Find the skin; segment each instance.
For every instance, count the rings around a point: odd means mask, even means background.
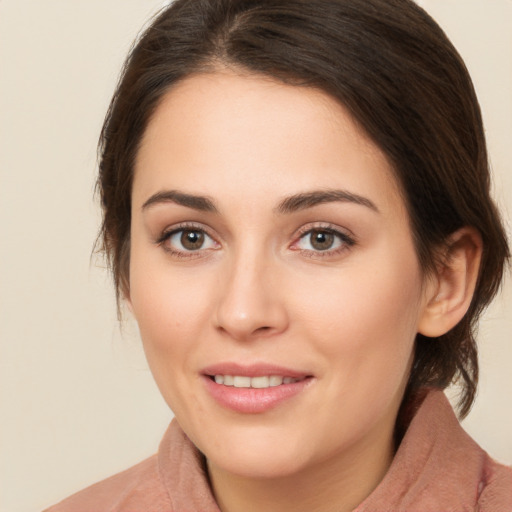
[[[337,102],[319,90],[288,86],[267,78],[224,70],[189,77],[167,93],[150,122],[137,157],[133,189],[129,305],[137,321],[151,370],[163,395],[185,432],[206,457],[212,487],[222,511],[352,510],[378,485],[393,458],[393,428],[412,360],[413,343],[418,330],[431,328],[447,309],[432,308],[432,301],[440,292],[439,280],[424,278],[415,253],[407,212],[388,161]],[[312,375],[303,391],[270,410],[259,414],[240,413],[220,406],[206,390],[200,373],[205,366],[226,361],[276,364]],[[289,196],[324,190],[342,191],[353,195],[290,211],[278,207]],[[171,191],[209,198],[216,211],[203,211],[197,201],[186,206],[161,195]],[[195,234],[204,234],[204,244],[189,251],[181,243],[183,224]],[[316,235],[337,230],[331,249],[319,250],[312,243],[312,229]]]

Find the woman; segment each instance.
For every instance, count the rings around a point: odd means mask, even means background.
[[[512,506],[512,470],[493,461],[463,432],[441,390],[457,379],[462,383],[459,416],[467,414],[475,396],[478,372],[474,331],[478,316],[498,290],[508,255],[507,240],[489,192],[489,172],[480,112],[470,79],[458,54],[432,19],[410,0],[315,0],[288,2],[277,0],[178,0],[157,17],[132,50],[102,130],[99,186],[104,216],[102,239],[114,276],[119,300],[125,300],[137,320],[148,361],[159,388],[176,417],[163,439],[158,455],[70,498],[51,510],[219,510],[370,511],[509,510]]]

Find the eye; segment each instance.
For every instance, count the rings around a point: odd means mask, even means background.
[[[354,245],[354,241],[346,235],[333,229],[321,228],[314,229],[311,229],[304,233],[296,244],[295,247],[300,250],[319,252],[334,252],[339,249]]]
[[[164,235],[162,242],[169,251],[176,253],[185,253],[196,252],[202,250],[215,249],[219,245],[204,230],[197,228],[180,228],[172,231]]]

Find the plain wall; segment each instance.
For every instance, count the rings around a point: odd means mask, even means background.
[[[0,337],[1,345],[0,368],[0,510],[7,512],[37,511],[92,483],[125,468],[154,453],[171,416],[148,371],[135,326],[127,320],[121,330],[116,320],[114,297],[110,279],[99,260],[89,261],[99,222],[98,207],[93,197],[96,166],[95,144],[123,60],[138,29],[165,2],[152,0],[0,0]],[[496,197],[510,225],[512,188],[512,0],[424,0],[420,3],[438,20],[458,48],[472,73],[483,109],[494,175]],[[480,333],[482,372],[480,391],[476,405],[464,425],[483,447],[503,462],[512,463],[512,342],[512,286],[509,278],[501,297],[485,316]]]

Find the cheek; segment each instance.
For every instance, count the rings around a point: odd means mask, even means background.
[[[158,251],[134,247],[132,253],[130,271],[130,299],[133,311],[141,330],[150,334],[180,332],[185,335],[196,327],[195,319],[201,316],[206,303],[205,298],[208,294],[203,277],[199,273],[191,279],[189,270],[181,269],[175,265],[170,265],[165,256]],[[178,337],[172,341],[179,343],[182,337]]]
[[[185,282],[179,272],[170,272],[168,268],[164,270],[148,265],[133,265],[131,275],[131,299],[133,313],[137,321],[146,357],[155,381],[165,401],[177,416],[186,417],[201,409],[188,380],[194,369],[194,358],[206,321],[207,291],[195,281]]]
[[[317,280],[296,293],[302,297],[301,305],[297,309],[298,314],[309,333],[309,338],[314,341],[333,365],[345,375],[347,380],[352,379],[372,381],[372,374],[386,373],[400,380],[407,371],[417,330],[418,319],[421,312],[421,275],[413,252],[412,257],[392,259],[384,266],[384,258],[373,258],[368,262],[362,259],[360,263],[345,268],[323,280]]]
[[[190,358],[194,348],[202,337],[202,330],[206,328],[210,304],[208,291],[209,287],[199,275],[190,280],[190,274],[169,265],[163,258],[141,252],[133,251],[130,273],[130,297],[133,314],[138,324],[147,359],[156,380],[165,396],[171,387],[161,381],[179,378],[179,372],[173,371],[177,368],[184,369],[190,368],[192,362]]]

